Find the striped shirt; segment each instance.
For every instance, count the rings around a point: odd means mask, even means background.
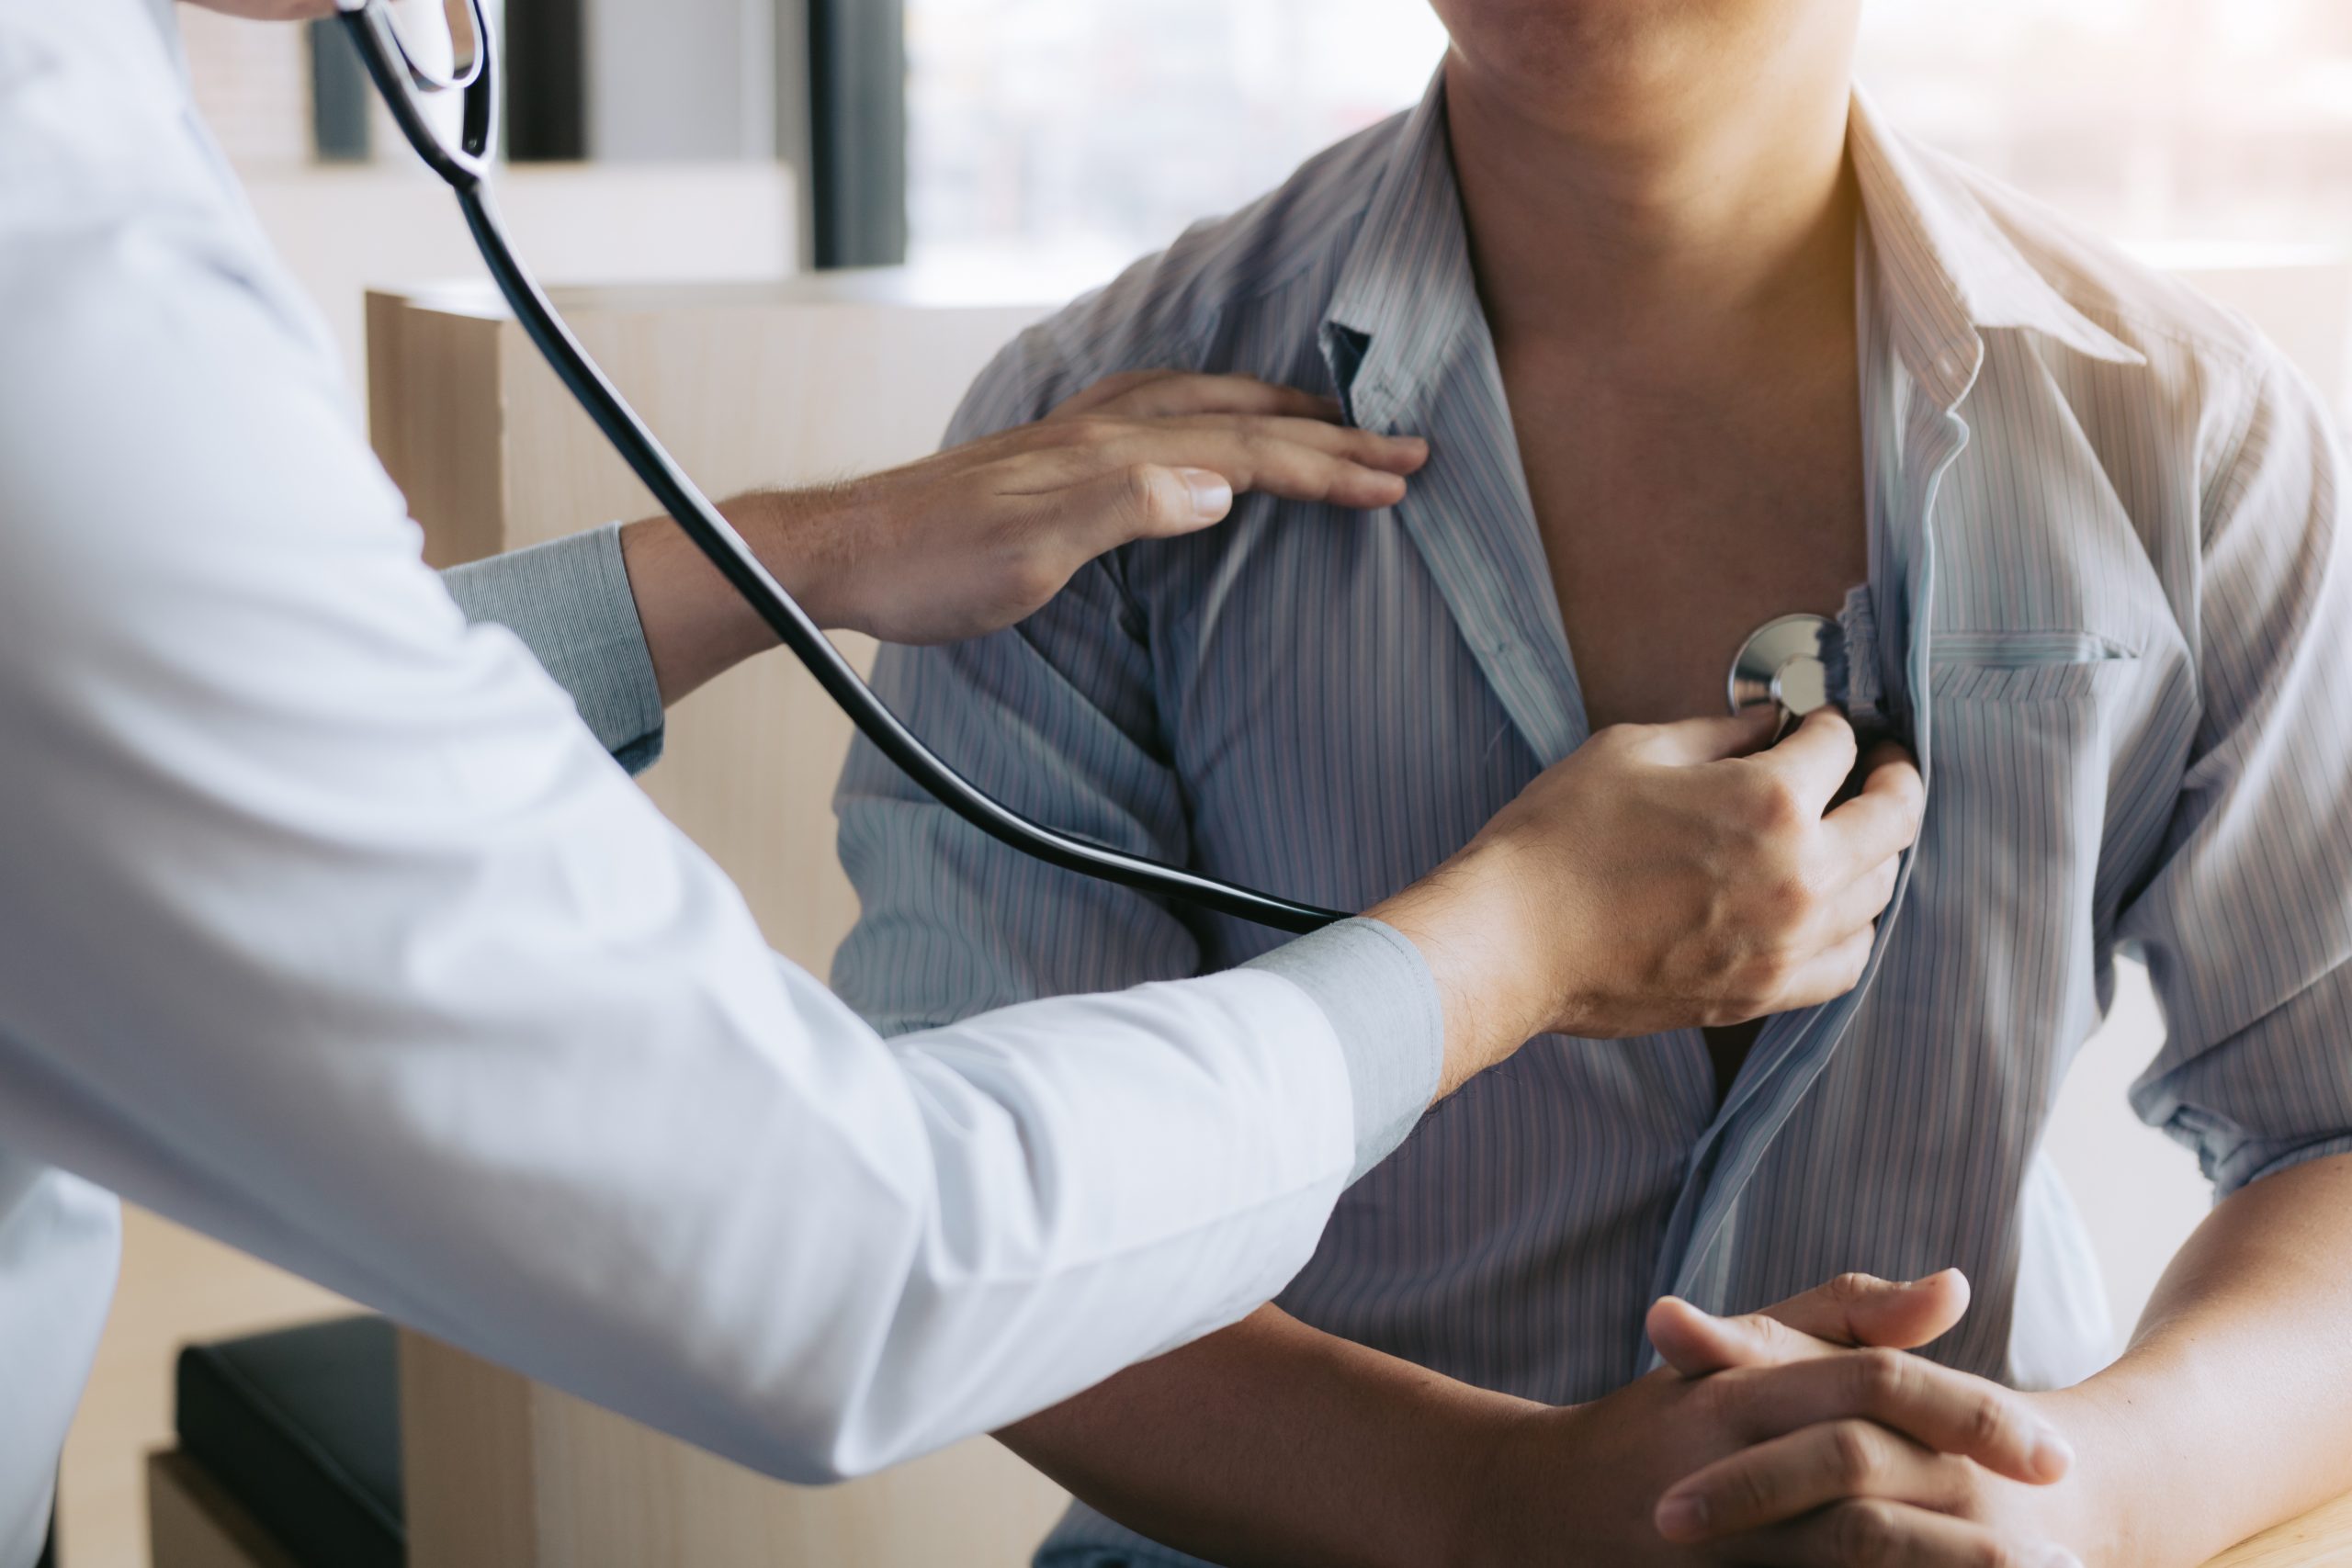
[[[1283,1304],[1307,1323],[1478,1384],[1551,1403],[1591,1399],[1644,1370],[1643,1310],[1668,1291],[1719,1310],[1751,1310],[1856,1268],[1898,1279],[1963,1267],[1976,1304],[1937,1358],[2022,1384],[2071,1382],[2097,1369],[2113,1343],[2086,1237],[2039,1146],[2059,1084],[2109,1003],[2118,951],[2145,953],[2169,1037],[2132,1093],[2139,1115],[2194,1150],[2219,1192],[2352,1144],[2352,599],[2336,449],[2320,400],[2250,327],[1983,177],[1890,134],[1858,96],[1849,138],[1866,216],[1859,259],[1870,576],[1846,606],[1851,705],[1910,741],[1928,780],[1928,813],[1863,987],[1838,1002],[1770,1021],[1720,1105],[1703,1037],[1687,1031],[1629,1043],[1544,1038],[1448,1101],[1348,1196]],[[1468,254],[1438,85],[1419,108],[1324,153],[1246,212],[1205,226],[1014,343],[973,389],[951,440],[1028,421],[1105,373],[1149,366],[1238,372],[1336,392],[1362,426],[1428,435],[1435,455],[1401,506],[1371,516],[1250,498],[1217,530],[1118,551],[1019,628],[952,649],[887,651],[877,679],[888,699],[981,784],[1059,826],[1327,905],[1361,908],[1430,869],[1586,733],[1578,691]],[[906,1030],[1041,994],[1103,988],[1242,963],[1275,937],[1035,865],[979,838],[861,749],[842,779],[841,848],[865,909],[836,965],[840,991],[887,1029]],[[1161,1554],[1080,1510],[1047,1548],[1056,1562]]]

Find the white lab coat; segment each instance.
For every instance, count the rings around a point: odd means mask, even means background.
[[[887,1045],[810,977],[768,953],[732,885],[645,801],[514,637],[468,626],[418,555],[418,534],[357,434],[316,327],[276,269],[187,110],[172,53],[144,0],[0,0],[0,1565],[29,1562],[47,1510],[49,1477],[112,1289],[118,1191],[457,1343],[771,1472],[810,1481],[869,1470],[1024,1415],[1265,1301],[1306,1258],[1374,1116],[1327,1012],[1294,980],[1262,971],[1021,1008]],[[1424,1027],[1395,1076],[1427,1099],[1436,1047]]]

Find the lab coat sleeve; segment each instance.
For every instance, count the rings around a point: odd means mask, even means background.
[[[811,978],[775,961],[729,882],[644,800],[514,635],[466,623],[441,586],[265,255],[219,213],[142,83],[94,89],[38,48],[0,65],[0,1145],[79,1174],[464,1347],[774,1474],[815,1481],[880,1466],[1027,1414],[1267,1300],[1307,1258],[1356,1154],[1348,1066],[1325,1012],[1290,978],[1257,971],[1010,1010],[888,1044]]]
[[[616,523],[446,570],[442,583],[470,622],[500,624],[516,635],[548,674],[568,693],[591,732],[634,775],[650,767],[662,755],[665,722],[657,679],[624,562],[619,524]]]
[[[2139,1114],[2195,1149],[2220,1196],[2306,1159],[2352,1151],[2352,568],[2343,454],[2324,403],[2290,367],[2273,359],[2211,434],[2202,564],[2193,638],[2199,719],[2159,870],[2120,915],[2119,935],[2143,949],[2168,1027],[2164,1050],[2132,1094]]]

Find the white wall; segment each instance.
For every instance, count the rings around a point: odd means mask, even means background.
[[[773,279],[797,270],[797,200],[793,172],[774,162],[510,166],[498,179],[499,201],[522,257],[548,285]],[[371,165],[248,168],[243,175],[261,222],[305,289],[328,318],[356,389],[364,387],[364,293],[369,287],[407,286],[485,276],[469,236],[447,191],[403,155]]]

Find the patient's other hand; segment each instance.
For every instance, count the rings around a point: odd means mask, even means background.
[[[1476,1478],[1459,1530],[1465,1562],[1607,1564],[1613,1568],[1687,1568],[1699,1564],[1904,1562],[1932,1568],[2024,1567],[2045,1560],[1963,1520],[1938,1520],[1961,1535],[1959,1544],[1928,1539],[1914,1555],[1853,1557],[1835,1541],[1807,1540],[1791,1554],[1774,1533],[1755,1531],[1733,1540],[1668,1540],[1656,1522],[1660,1500],[1694,1472],[1815,1427],[1864,1426],[1929,1452],[1962,1455],[1984,1472],[2041,1485],[2064,1472],[2044,1440],[2054,1436],[2026,1396],[1899,1351],[1945,1332],[1966,1308],[1965,1281],[1946,1274],[1911,1286],[1850,1277],[1748,1319],[1722,1324],[1677,1303],[1653,1311],[1652,1330],[1698,1366],[1735,1358],[1739,1362],[1692,1379],[1668,1366],[1589,1404],[1520,1416],[1471,1469]]]
[[[1461,853],[1423,882],[1372,911],[1421,946],[1448,1000],[1448,1088],[1545,1032],[1621,1038],[1680,1027],[1724,1025],[1823,1001],[1853,988],[1869,960],[1877,920],[1894,890],[1900,853],[1917,838],[1924,806],[1924,786],[1907,754],[1891,745],[1873,749],[1860,792],[1838,803],[1856,764],[1856,738],[1844,717],[1825,708],[1771,750],[1772,714],[1603,730],[1537,779]]]
[[[2008,1422],[2014,1438],[1997,1458],[1871,1418],[1848,1417],[1804,1426],[1705,1465],[1667,1489],[1654,1517],[1663,1539],[1743,1562],[1905,1562],[1968,1568],[1987,1564],[2076,1565],[2078,1560],[2057,1543],[2075,1535],[2072,1451],[2055,1427],[2038,1418],[2018,1422],[1985,1393],[1977,1421],[1987,1427]],[[1890,1354],[1924,1344],[1955,1325],[1969,1303],[1966,1280],[1954,1269],[1906,1286],[1852,1273],[1755,1315],[1719,1319],[1673,1298],[1656,1303],[1647,1321],[1651,1340],[1670,1368],[1691,1379],[1753,1368],[1843,1359],[1849,1377],[1894,1384],[1919,1376],[1926,1363]],[[2033,1411],[2034,1396],[2011,1396]]]

